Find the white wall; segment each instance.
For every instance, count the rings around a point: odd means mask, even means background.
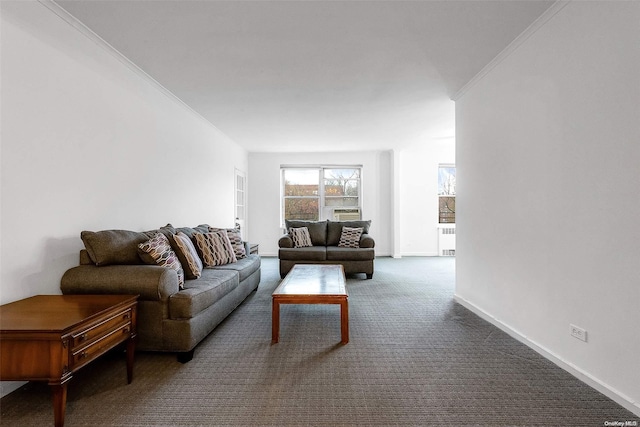
[[[278,248],[277,243],[282,234],[280,219],[280,165],[362,165],[362,208],[363,218],[372,220],[370,232],[376,241],[376,256],[391,256],[392,234],[391,216],[392,212],[391,194],[392,178],[391,152],[382,151],[371,151],[352,153],[249,153],[249,175],[255,179],[249,179],[249,216],[251,220],[249,226],[250,241],[260,244],[260,254],[266,256],[277,256]]]
[[[77,264],[81,230],[117,229],[143,230],[157,228],[169,222],[177,226],[194,226],[203,222],[230,227],[234,222],[234,168],[247,171],[247,153],[215,128],[101,46],[40,3],[31,2],[1,2],[2,97],[1,184],[1,265],[0,302],[5,303],[32,295],[59,293],[59,280],[65,270]]]
[[[570,2],[529,38],[461,96],[456,102],[457,172],[457,299],[546,355],[555,362],[640,415],[640,309],[640,243],[640,82],[640,2]],[[570,337],[570,322],[587,330],[588,343]]]
[[[446,163],[455,164],[455,142],[453,137],[427,141],[423,144],[405,148],[398,153],[400,157],[399,184],[400,196],[399,200],[400,206],[399,212],[400,218],[399,230],[400,238],[400,256],[438,256],[438,240],[437,230],[439,218],[438,187],[438,174],[439,164]]]

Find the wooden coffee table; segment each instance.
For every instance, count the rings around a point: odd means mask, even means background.
[[[51,387],[54,410],[54,423],[56,427],[63,426],[66,406],[67,384],[75,372],[119,344],[126,343],[128,383],[132,381],[136,332],[137,296],[127,295],[39,295],[0,306],[0,354],[0,381],[47,381]]]
[[[348,306],[348,295],[346,289],[346,283],[343,266],[335,265],[296,264],[272,294],[272,343],[279,343],[280,304],[341,304],[341,343],[346,345],[349,341]]]

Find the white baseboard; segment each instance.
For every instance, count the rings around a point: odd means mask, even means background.
[[[434,252],[403,252],[400,257],[427,257],[438,256],[438,252]]]
[[[595,389],[611,399],[636,415],[640,416],[640,403],[635,401],[629,397],[583,370],[558,356],[546,348],[531,340],[527,337],[494,317],[477,306],[454,293],[454,300],[483,319],[487,321],[535,351],[581,381]]]

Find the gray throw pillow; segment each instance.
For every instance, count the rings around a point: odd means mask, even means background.
[[[91,259],[96,265],[100,266],[116,264],[141,264],[138,254],[138,244],[142,243],[148,240],[149,236],[144,233],[125,230],[105,230],[96,232],[86,231],[81,231],[81,238]]]

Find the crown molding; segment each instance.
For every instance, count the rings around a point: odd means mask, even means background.
[[[114,47],[94,32],[78,19],[67,11],[53,0],[39,0],[37,1],[63,20],[68,24],[112,56],[142,79],[156,88],[160,92],[211,127],[222,136],[231,141],[234,141],[207,119],[188,105],[172,92],[148,74]]]
[[[474,77],[455,93],[450,97],[454,101],[460,99],[466,92],[480,81],[493,69],[518,49],[521,45],[541,28],[554,16],[568,4],[572,1],[570,0],[559,0],[552,5],[519,35],[514,40],[483,68]]]

